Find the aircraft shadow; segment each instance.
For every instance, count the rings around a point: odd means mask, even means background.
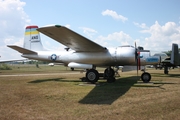
[[[174,74],[168,73],[170,74],[158,73],[152,73],[152,76],[161,77],[175,77],[180,78],[180,74]]]
[[[63,78],[52,78],[48,79],[44,79],[34,80],[27,83],[37,83],[48,82],[52,81],[59,82],[79,82],[79,80],[66,80]]]
[[[135,76],[130,76],[132,77],[121,78],[116,80],[116,82],[112,83],[100,83],[100,86],[93,87],[95,88],[89,92],[84,98],[79,101],[79,103],[84,104],[111,104],[120,97],[124,95],[131,87],[132,86],[139,80],[139,77]]]

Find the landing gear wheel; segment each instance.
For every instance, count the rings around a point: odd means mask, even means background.
[[[71,68],[71,71],[74,71],[74,68]]]
[[[111,68],[107,68],[106,70],[105,68],[104,74],[104,78],[114,77],[115,73],[115,71]]]
[[[151,79],[151,75],[149,73],[145,72],[141,75],[141,79],[144,83],[148,83]]]
[[[112,83],[116,81],[115,77],[109,77],[108,79],[107,77],[107,82],[110,83]]]
[[[164,71],[164,74],[168,74],[169,71]]]
[[[93,69],[91,69],[87,71],[86,74],[86,78],[89,82],[93,83],[97,82],[99,78],[99,74],[97,70]]]

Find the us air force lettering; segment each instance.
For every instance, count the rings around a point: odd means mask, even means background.
[[[96,69],[96,67],[105,67],[104,76],[107,80],[107,82],[115,82],[115,72],[113,67],[124,66],[124,67],[129,66],[137,66],[140,70],[140,65],[151,65],[156,64],[160,62],[159,56],[150,56],[150,51],[146,50],[141,50],[136,47],[128,45],[124,46],[120,46],[115,48],[107,48],[96,43],[88,39],[69,29],[63,26],[57,25],[50,25],[52,26],[47,26],[39,28],[36,26],[27,26],[26,28],[24,42],[24,46],[22,47],[12,45],[7,47],[9,47],[16,50],[22,53],[22,57],[39,60],[61,63],[66,66],[73,68],[81,68],[88,69],[85,76],[87,81],[94,83],[98,81],[99,77],[99,73]],[[43,48],[41,41],[39,32],[40,32],[46,35],[67,47],[64,51],[48,51]],[[141,77],[144,82],[149,82],[151,78],[151,74],[144,72]]]

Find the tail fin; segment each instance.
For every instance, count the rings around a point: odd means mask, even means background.
[[[179,55],[178,44],[172,44],[172,48],[171,59],[171,64],[175,65],[179,65],[180,64],[179,61],[180,63],[179,58],[180,60]]]
[[[24,45],[23,47],[30,50],[36,51],[40,51],[44,50],[43,46],[42,45],[39,32],[36,30],[38,27],[39,26],[27,26],[25,30]]]

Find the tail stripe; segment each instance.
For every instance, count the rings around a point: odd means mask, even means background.
[[[28,31],[30,32],[25,32],[25,35],[29,35],[38,34],[40,33],[37,31]]]
[[[37,28],[37,26],[33,27],[33,25],[31,29],[31,26],[28,27],[27,28],[26,26],[25,35],[29,35],[38,34],[40,33],[36,30]]]
[[[37,28],[34,28],[30,29],[26,29],[26,32],[32,31],[36,31]]]

